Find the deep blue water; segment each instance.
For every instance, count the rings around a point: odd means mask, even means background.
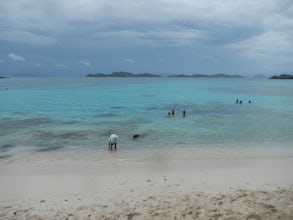
[[[19,147],[26,147],[37,152],[44,152],[73,147],[82,149],[86,147],[99,148],[105,148],[107,136],[114,132],[119,135],[119,145],[125,148],[155,148],[159,146],[169,146],[173,148],[189,147],[194,149],[198,146],[226,145],[232,146],[271,143],[277,146],[282,145],[293,146],[293,81],[287,80],[212,79],[134,78],[11,78],[0,80],[0,159],[5,157],[10,150]],[[175,116],[167,117],[167,113],[175,109]],[[142,135],[136,140],[132,140],[133,133]],[[243,105],[234,103],[236,99],[243,100]],[[186,117],[182,117],[183,109],[187,112]],[[249,99],[252,103],[248,104]]]

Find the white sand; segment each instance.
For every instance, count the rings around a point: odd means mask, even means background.
[[[293,157],[244,158],[215,158],[179,160],[127,161],[112,157],[106,160],[94,161],[74,161],[70,160],[13,162],[1,162],[0,167],[0,219],[279,219],[293,219]]]

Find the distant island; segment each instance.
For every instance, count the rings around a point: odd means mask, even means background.
[[[148,73],[135,74],[128,72],[114,72],[110,74],[99,73],[93,74],[87,74],[86,77],[160,77],[162,76]]]
[[[184,77],[189,78],[187,77],[194,78],[244,78],[243,76],[239,75],[232,75],[220,73],[219,74],[215,74],[209,75],[201,74],[187,75],[183,74],[175,75],[167,76],[170,77],[179,77],[186,78]]]
[[[0,78],[6,78],[8,77],[0,76]]]
[[[147,73],[144,73],[136,74],[128,72],[114,72],[110,74],[101,73],[89,74],[86,75],[86,77],[162,77],[159,75]],[[186,78],[190,77],[195,78],[244,78],[243,76],[239,75],[232,75],[220,73],[219,74],[207,75],[203,74],[185,75],[186,74],[172,75],[166,77],[179,77]]]
[[[275,75],[269,78],[270,79],[293,79],[293,75],[285,74],[281,74],[279,75]]]

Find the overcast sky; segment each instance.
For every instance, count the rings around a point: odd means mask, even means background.
[[[114,71],[127,71],[135,73],[182,74],[194,74],[198,73],[209,74],[220,73],[248,75],[293,72],[293,0],[287,0],[118,0],[0,0],[0,75],[28,74],[47,75],[67,75],[82,76],[88,73],[110,73]]]

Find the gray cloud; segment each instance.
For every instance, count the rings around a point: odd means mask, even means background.
[[[57,69],[58,68],[63,68],[61,69],[65,68],[68,68],[68,65],[62,64],[56,64]]]
[[[0,41],[4,41],[16,43],[24,43],[32,45],[40,46],[44,46],[51,45],[56,43],[56,39],[49,37],[37,35],[28,32],[15,30],[13,31],[4,31],[0,32]]]
[[[55,66],[64,59],[73,63],[81,57],[86,57],[90,60],[107,56],[107,60],[99,65],[118,66],[117,60],[122,60],[126,57],[136,57],[136,60],[155,61],[154,55],[166,60],[166,65],[175,65],[176,63],[167,60],[178,60],[178,63],[184,63],[184,67],[192,71],[198,66],[190,56],[204,60],[205,65],[201,64],[201,72],[214,71],[209,62],[220,64],[224,57],[231,58],[236,66],[244,72],[248,62],[254,60],[256,70],[248,69],[255,72],[268,71],[262,67],[269,63],[273,71],[281,71],[292,68],[288,62],[293,59],[293,3],[289,0],[227,0],[223,1],[213,0],[154,0],[142,1],[126,0],[116,1],[94,0],[54,0],[48,1],[26,0],[11,1],[3,0],[0,4],[0,44],[14,43],[27,45],[27,51],[33,50],[31,47],[42,47],[39,52],[52,59],[57,56]],[[92,66],[88,60],[80,60],[77,65]],[[227,63],[224,72],[232,71],[229,67],[232,63]],[[190,63],[179,62],[181,58],[188,58]],[[145,66],[134,65],[143,69],[148,63],[138,62]],[[8,48],[17,53],[17,48]],[[181,55],[174,59],[175,54]]]

